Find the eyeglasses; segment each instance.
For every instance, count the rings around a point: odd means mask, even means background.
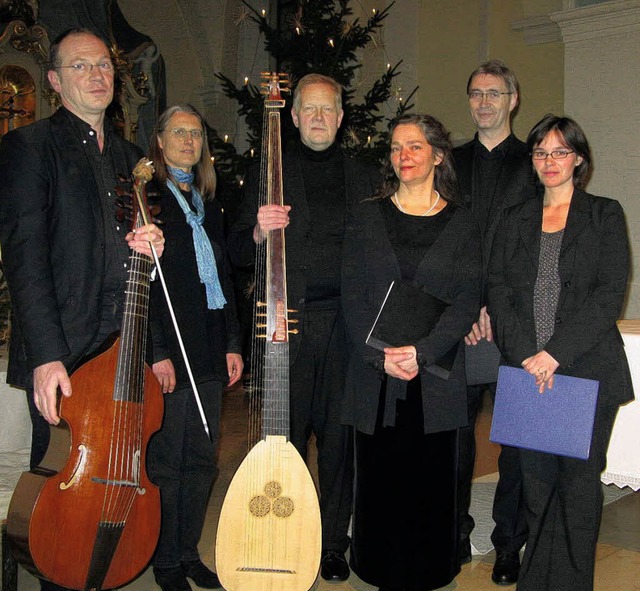
[[[189,135],[192,139],[201,139],[205,136],[203,130],[196,129],[190,130],[183,128],[174,128],[169,131],[174,135],[179,138],[184,139]]]
[[[553,160],[561,159],[565,159],[570,154],[575,152],[572,150],[561,149],[557,150],[553,150],[552,152],[548,153],[543,150],[532,150],[531,155],[533,160],[546,160],[549,155]]]
[[[489,90],[485,92],[477,90],[473,90],[468,93],[469,100],[475,102],[479,102],[485,98],[492,102],[497,101],[501,95],[510,95],[514,93],[510,92],[501,92],[497,90]]]
[[[88,74],[92,71],[95,66],[101,73],[106,74],[113,72],[114,68],[113,64],[109,61],[105,61],[97,64],[93,64],[85,62],[82,62],[75,64],[63,66],[57,66],[56,70],[65,68],[70,70],[80,75]]]

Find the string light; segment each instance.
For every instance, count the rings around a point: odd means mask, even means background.
[[[239,181],[239,186],[242,187],[244,183],[244,181],[245,180],[241,179]]]
[[[301,36],[307,33],[303,17],[303,4],[311,3],[311,0],[300,2],[298,11],[288,17],[287,22],[289,30],[293,29],[296,36]],[[234,24],[243,27],[252,16],[258,14],[262,19],[266,19],[268,9],[250,10],[245,8],[236,10]],[[383,41],[378,31],[370,31],[368,35],[369,39],[368,50],[372,53],[383,52],[385,57],[389,58]],[[358,25],[358,20],[350,21],[344,18],[340,30],[337,34],[341,40],[347,39],[352,29]],[[353,144],[362,148],[362,139],[363,135],[359,135],[354,129],[351,134],[347,129],[348,136]],[[386,8],[382,12],[377,8],[370,8],[372,16],[368,21],[368,27],[378,21],[378,15],[385,14]],[[391,95],[397,103],[403,105],[403,99],[400,95],[401,90],[397,85]],[[384,79],[392,78],[396,74],[391,74],[392,64],[387,62]],[[336,49],[335,38],[327,38],[327,43],[332,49]],[[369,134],[366,141],[366,147],[373,148],[373,137]],[[363,76],[353,85],[358,88],[366,84]],[[249,150],[251,160],[256,156],[256,151],[253,147]],[[232,141],[229,134],[224,134],[224,144]],[[362,15],[366,17],[367,9],[360,5]],[[243,80],[246,88],[249,83],[249,77],[245,76]],[[236,178],[239,186],[243,186],[243,179]],[[211,156],[211,161],[215,163],[215,157]],[[388,108],[391,108],[391,104],[387,102]]]
[[[215,156],[211,156],[211,158],[210,158],[213,165],[215,162]]]

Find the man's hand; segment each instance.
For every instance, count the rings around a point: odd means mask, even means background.
[[[35,368],[33,373],[34,395],[34,401],[38,410],[46,421],[53,425],[57,425],[60,420],[57,409],[57,394],[58,386],[61,390],[63,395],[67,397],[71,396],[72,392],[71,383],[67,372],[61,361],[53,361],[39,366]]]
[[[232,386],[234,384],[239,380],[242,375],[244,364],[241,355],[236,353],[227,353],[226,356],[227,367],[229,378],[228,386]]]
[[[291,210],[291,206],[269,205],[264,205],[259,208],[257,216],[257,222],[253,232],[254,243],[259,244],[265,240],[269,231],[276,229],[286,228],[290,222],[289,213]]]
[[[389,376],[408,381],[414,378],[418,374],[417,353],[414,346],[402,346],[404,347],[384,348],[385,357],[384,366],[385,371]]]
[[[491,324],[489,315],[488,315],[486,306],[483,306],[480,311],[478,322],[473,324],[472,328],[468,335],[466,335],[464,340],[467,345],[477,345],[480,340],[485,339],[489,342],[491,342],[493,338]]]
[[[174,366],[171,360],[168,358],[152,364],[152,370],[161,386],[163,393],[170,393],[174,391],[176,384],[176,379]]]
[[[130,248],[137,252],[153,258],[150,243],[152,242],[159,258],[162,254],[164,249],[165,240],[163,233],[155,224],[149,224],[135,229],[127,234],[125,238]]]

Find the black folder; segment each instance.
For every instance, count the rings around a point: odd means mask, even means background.
[[[582,459],[589,457],[599,384],[597,381],[555,374],[553,388],[540,395],[533,376],[521,368],[501,366],[499,370],[490,437],[491,441],[505,445]]]
[[[395,347],[413,344],[428,336],[449,304],[444,301],[429,294],[421,287],[413,283],[405,281],[393,281],[389,288],[366,340],[366,344],[381,351],[386,347]],[[444,379],[448,379],[458,348],[457,343],[453,348],[439,359],[435,364],[428,367],[427,371]]]

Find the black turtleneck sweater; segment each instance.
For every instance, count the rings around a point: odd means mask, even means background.
[[[334,144],[324,151],[315,151],[300,143],[300,157],[304,182],[310,217],[309,249],[310,255],[307,266],[306,309],[339,307],[341,275],[341,255],[347,210],[346,203],[344,166],[343,155],[338,145]]]

